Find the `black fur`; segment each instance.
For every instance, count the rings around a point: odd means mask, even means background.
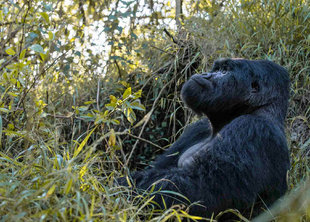
[[[154,185],[156,190],[162,191],[155,194],[155,200],[161,207],[179,203],[189,204],[186,200],[170,192],[164,192],[164,190],[177,192],[187,197],[191,203],[195,202],[201,204],[190,206],[190,213],[203,216],[209,216],[229,208],[234,208],[242,211],[250,207],[257,200],[262,199],[268,206],[287,191],[286,176],[289,165],[289,157],[284,128],[284,122],[288,106],[289,90],[289,78],[286,70],[272,62],[264,60],[254,61],[239,59],[225,59],[216,61],[210,73],[195,74],[184,84],[181,94],[183,100],[189,108],[200,114],[204,114],[208,117],[190,125],[176,142],[162,155],[157,158],[153,168],[134,173],[132,176],[136,183],[137,188],[149,189]]]

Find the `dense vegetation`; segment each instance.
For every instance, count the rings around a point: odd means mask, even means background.
[[[153,221],[173,219],[179,221],[183,218],[193,218],[179,205],[161,212],[149,208],[152,198],[148,196],[127,200],[128,190],[114,185],[114,179],[130,170],[143,168],[178,137],[186,125],[196,119],[195,115],[185,108],[179,97],[179,92],[182,85],[192,74],[208,70],[215,59],[222,57],[241,57],[251,59],[269,59],[287,68],[291,78],[291,97],[287,123],[287,136],[291,153],[291,168],[288,174],[289,193],[283,200],[260,217],[259,222],[275,218],[279,221],[306,221],[310,219],[310,182],[308,182],[310,158],[310,4],[309,0],[261,0],[257,1],[239,0],[164,1],[158,0],[109,0],[105,1],[83,0],[53,0],[47,1],[31,0],[0,0],[0,217],[1,221],[36,220],[61,221],[84,220],[113,221]],[[242,221],[248,220],[240,215]]]

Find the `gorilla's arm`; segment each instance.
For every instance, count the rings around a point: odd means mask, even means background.
[[[200,143],[206,140],[211,137],[212,133],[212,128],[208,119],[204,118],[192,124],[187,127],[186,128],[183,133],[178,139],[172,146],[168,148],[168,150],[158,157],[156,159],[153,164],[155,168],[159,169],[163,168],[164,169],[171,167],[176,167],[178,162],[178,160],[182,153],[183,153],[189,148],[194,146],[195,144]]]
[[[169,147],[162,155],[158,156],[152,165],[155,167],[143,171],[139,171],[131,172],[130,177],[134,180],[136,184],[142,183],[143,187],[147,187],[155,181],[165,175],[165,170],[177,167],[180,156],[184,153],[194,152],[196,149],[198,144],[210,139],[212,135],[212,128],[208,119],[209,118],[203,118],[193,123],[186,127],[183,133],[172,146]],[[127,184],[126,177],[122,177],[118,179],[118,184],[126,186]],[[147,178],[149,174],[152,177]]]
[[[288,152],[284,133],[274,124],[268,120],[258,117],[248,117],[241,117],[224,127],[194,159],[191,164],[181,168],[161,169],[163,170],[153,169],[144,172],[142,178],[137,184],[137,188],[148,189],[155,183],[155,190],[166,190],[178,192],[187,197],[192,202],[200,201],[207,209],[203,210],[199,207],[193,207],[191,213],[216,212],[229,208],[244,209],[252,204],[259,194],[268,196],[270,198],[266,202],[271,202],[286,191],[286,180],[285,176],[289,166]],[[178,200],[177,196],[171,196],[163,195],[167,208],[173,204],[183,202]],[[163,206],[161,194],[155,194],[155,201]],[[238,133],[234,132],[238,129]]]

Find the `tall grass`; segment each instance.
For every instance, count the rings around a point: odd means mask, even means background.
[[[137,113],[137,119],[142,121],[133,127],[121,116],[122,124],[108,126],[114,130],[108,132],[104,126],[96,126],[84,116],[59,115],[60,110],[71,110],[71,106],[85,103],[89,97],[96,98],[96,90],[92,90],[98,79],[76,83],[76,94],[68,93],[59,99],[53,97],[55,109],[48,107],[44,109],[48,115],[42,117],[33,111],[30,123],[17,134],[12,132],[9,125],[3,130],[2,143],[0,154],[0,220],[5,221],[165,221],[169,219],[179,221],[186,218],[199,219],[186,213],[186,208],[177,206],[161,211],[152,208],[152,199],[151,195],[139,196],[132,195],[132,190],[115,185],[114,178],[125,175],[128,168],[127,161],[132,168],[140,168],[145,165],[161,150],[157,146],[168,146],[181,133],[184,126],[193,120],[193,114],[184,108],[178,96],[182,84],[190,75],[210,68],[213,61],[219,57],[243,57],[249,59],[269,59],[287,68],[291,78],[291,97],[287,123],[287,135],[291,152],[291,168],[288,174],[289,194],[258,220],[263,221],[276,217],[278,221],[309,221],[310,199],[309,193],[310,187],[309,182],[305,182],[309,176],[310,125],[309,121],[310,111],[310,5],[309,0],[287,1],[283,0],[241,1],[232,0],[212,19],[193,17],[185,20],[184,31],[187,35],[174,34],[181,44],[176,44],[167,36],[163,36],[161,29],[154,33],[158,41],[148,40],[139,41],[136,46],[140,48],[143,43],[151,47],[142,48],[136,58],[142,66],[125,79],[135,89],[143,88],[142,101],[147,109],[147,113]],[[106,83],[101,102],[108,103],[108,94],[119,94],[122,84]],[[28,93],[30,98],[34,98],[42,92],[39,88]],[[128,161],[128,156],[137,139],[140,141],[133,153],[132,159]]]

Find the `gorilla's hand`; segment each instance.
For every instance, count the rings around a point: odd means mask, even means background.
[[[183,153],[180,157],[178,161],[178,167],[181,168],[190,168],[193,164],[194,166],[195,160],[202,154],[201,150],[202,152],[205,142],[200,142],[191,147]]]
[[[195,159],[194,155],[192,155],[188,157],[181,160],[181,157],[178,162],[178,167],[181,168],[190,168],[194,165]]]

